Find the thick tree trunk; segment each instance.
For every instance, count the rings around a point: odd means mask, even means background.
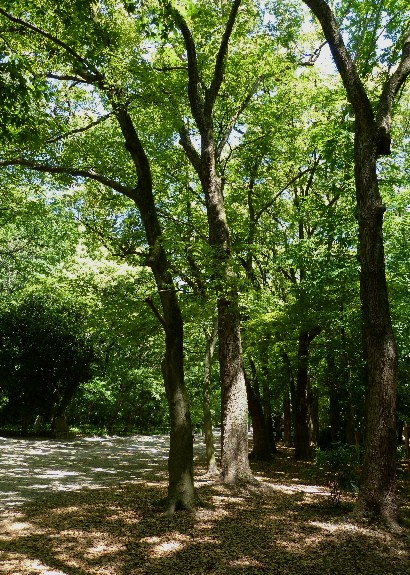
[[[215,152],[212,129],[210,128],[202,137],[201,166],[201,183],[206,197],[209,234],[209,242],[213,252],[212,268],[215,275],[216,288],[218,292],[218,324],[220,368],[222,392],[222,426],[221,467],[223,481],[231,483],[252,478],[248,457],[248,429],[247,394],[243,366],[238,295],[233,285],[235,276],[231,269],[230,234],[225,211],[221,179],[216,173]]]
[[[218,471],[215,454],[215,450],[212,425],[211,404],[211,375],[212,361],[217,340],[218,334],[218,329],[217,320],[215,320],[211,335],[207,335],[206,348],[204,363],[203,397],[204,432],[206,456],[207,473],[210,475],[214,475],[218,474]]]
[[[375,123],[363,125],[358,121],[355,142],[355,172],[359,227],[359,254],[361,266],[360,290],[363,318],[363,335],[365,355],[367,362],[368,386],[365,431],[365,452],[362,481],[357,504],[357,513],[361,515],[375,514],[380,515],[390,522],[395,522],[397,517],[396,486],[396,384],[397,354],[396,345],[391,323],[385,269],[383,235],[382,230],[384,208],[379,192],[376,168],[377,148],[377,137]]]
[[[310,343],[320,332],[320,328],[316,328],[309,331],[303,331],[299,334],[298,347],[298,363],[295,396],[295,402],[293,406],[295,413],[295,418],[294,422],[295,428],[295,458],[299,460],[308,460],[312,458],[312,451],[310,446],[309,417],[308,397],[307,397],[309,378],[309,359]]]
[[[229,300],[221,298],[218,303],[218,317],[221,379],[222,385],[222,443],[221,466],[223,482],[234,483],[238,481],[250,480],[253,476],[249,466],[248,449],[248,411],[247,396],[244,372],[242,364],[242,352],[240,332],[239,312],[236,301],[232,298]]]

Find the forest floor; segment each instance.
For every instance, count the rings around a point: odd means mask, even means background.
[[[158,502],[166,496],[166,475],[167,439],[163,437],[131,437],[127,438],[93,438],[68,441],[0,439],[0,574],[15,575],[276,575],[410,575],[410,478],[403,472],[400,482],[402,533],[391,532],[380,525],[352,522],[349,518],[355,497],[344,493],[338,505],[334,504],[323,476],[314,464],[294,462],[292,450],[282,447],[270,464],[252,464],[257,481],[256,485],[229,487],[205,476],[202,440],[195,441],[195,482],[200,505],[192,512],[179,512],[170,518],[164,516]]]

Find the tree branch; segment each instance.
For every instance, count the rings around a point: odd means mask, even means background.
[[[214,72],[210,87],[206,92],[205,101],[205,116],[209,116],[212,114],[216,99],[218,95],[224,76],[225,63],[230,39],[241,3],[241,0],[234,0],[231,9],[215,62]]]
[[[167,325],[164,318],[163,317],[160,313],[158,309],[155,305],[152,299],[152,297],[147,297],[144,301],[150,308],[153,312],[155,316],[161,324],[165,331],[167,331]]]
[[[199,71],[198,62],[195,43],[191,32],[186,21],[177,9],[172,6],[171,2],[166,1],[165,8],[168,13],[181,33],[183,37],[187,53],[188,63],[188,96],[192,113],[195,120],[200,131],[205,130],[204,105],[203,97],[201,91],[201,79]]]
[[[179,143],[183,148],[187,156],[198,175],[200,178],[201,170],[201,160],[200,155],[194,146],[190,137],[187,127],[184,124],[179,131],[180,138]]]
[[[60,141],[69,137],[76,134],[85,132],[103,122],[114,114],[110,112],[87,125],[81,128],[75,129],[71,131],[52,138],[45,141],[48,143],[54,143]]]
[[[390,154],[390,150],[391,138],[390,134],[391,130],[391,118],[394,101],[396,96],[410,74],[410,28],[404,38],[401,58],[398,67],[385,84],[381,95],[379,101],[377,109],[376,120],[378,129],[379,145],[378,151],[379,155],[386,155]]]
[[[374,117],[371,103],[358,73],[356,66],[349,53],[344,42],[340,29],[333,12],[325,0],[303,0],[306,5],[310,8],[320,22],[324,34],[327,41],[337,68],[340,74],[350,102],[354,108],[356,120],[363,121],[373,121]]]
[[[63,174],[71,176],[74,178],[79,177],[96,181],[134,200],[134,192],[133,188],[122,185],[117,181],[111,178],[109,178],[91,170],[77,169],[67,166],[54,166],[50,164],[41,164],[22,158],[18,158],[16,159],[0,161],[0,167],[17,166],[25,167],[38,172],[54,174]]]
[[[217,147],[217,155],[218,157],[222,154],[223,149],[228,141],[230,135],[243,111],[244,111],[254,95],[262,81],[268,76],[266,75],[262,75],[255,80],[251,88],[243,101],[229,122],[223,135]]]
[[[101,81],[102,77],[99,71],[69,45],[52,34],[20,18],[14,16],[2,8],[0,6],[0,14],[9,20],[20,25],[26,29],[31,31],[49,40],[54,44],[60,47],[76,61],[82,64],[83,69],[79,74],[88,81]],[[93,72],[90,75],[89,71]]]

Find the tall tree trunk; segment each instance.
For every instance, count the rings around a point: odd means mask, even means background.
[[[217,340],[218,334],[218,323],[216,318],[210,334],[206,334],[206,349],[204,363],[203,397],[204,434],[205,442],[206,457],[207,473],[210,475],[216,475],[218,472],[216,461],[212,424],[211,405],[211,377],[212,361]]]
[[[240,329],[240,315],[238,303],[238,294],[234,286],[235,278],[232,266],[230,233],[225,211],[221,179],[216,168],[224,145],[229,137],[231,130],[216,144],[213,120],[214,110],[224,78],[224,72],[230,38],[242,0],[233,0],[215,59],[215,65],[209,85],[205,86],[197,56],[195,41],[187,22],[179,11],[168,1],[163,5],[183,36],[187,55],[187,66],[188,78],[187,91],[191,112],[200,136],[201,146],[200,152],[195,148],[186,125],[180,128],[180,142],[198,175],[205,198],[206,204],[211,252],[210,275],[214,278],[218,301],[219,351],[222,394],[222,444],[221,464],[223,481],[232,482],[252,477],[248,461],[247,400],[245,380],[242,364],[242,349]]]
[[[365,453],[362,480],[357,505],[357,511],[359,515],[376,513],[395,523],[397,515],[396,490],[396,387],[397,353],[395,340],[391,323],[385,268],[383,235],[382,230],[384,207],[379,193],[376,167],[377,149],[377,136],[374,123],[361,125],[358,120],[355,141],[355,172],[359,227],[359,256],[361,265],[360,286],[363,320],[363,336],[368,378],[368,391],[366,401],[365,442]]]
[[[145,300],[151,308],[165,331],[165,352],[162,368],[170,416],[170,447],[168,465],[169,474],[167,514],[171,514],[178,508],[192,508],[194,501],[193,466],[193,446],[192,427],[189,406],[185,387],[183,342],[184,334],[182,316],[173,279],[169,269],[169,264],[162,240],[162,232],[154,200],[150,165],[131,118],[126,107],[114,102],[113,107],[123,134],[127,149],[134,163],[138,179],[138,186],[128,194],[134,201],[140,212],[149,246],[149,253],[147,261],[153,272],[161,304],[162,315],[150,297]]]

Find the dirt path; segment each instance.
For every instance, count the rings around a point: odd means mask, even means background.
[[[143,479],[160,479],[166,473],[169,444],[168,436],[133,436],[131,437],[105,437],[83,438],[64,441],[50,440],[20,439],[0,438],[0,510],[15,508],[35,499],[57,491],[77,491],[85,488],[98,489]],[[197,437],[194,448],[197,458],[204,450],[203,442]]]

